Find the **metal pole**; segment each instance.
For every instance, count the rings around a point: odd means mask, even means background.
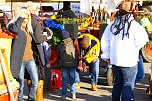
[[[41,23],[43,27],[43,15],[42,4],[42,0],[40,0],[40,5],[41,17]]]
[[[58,11],[59,9],[60,1],[58,1]]]
[[[13,4],[13,0],[11,0],[11,14],[13,19],[13,12],[12,8]]]

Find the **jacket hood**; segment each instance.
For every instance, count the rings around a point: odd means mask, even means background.
[[[72,43],[73,45],[73,40],[71,38],[67,38],[67,39],[62,40],[63,44],[67,45],[65,44],[71,44]]]

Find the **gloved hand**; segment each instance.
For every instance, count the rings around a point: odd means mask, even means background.
[[[47,40],[49,40],[53,37],[51,36],[49,36],[48,35]]]
[[[46,27],[43,29],[43,36],[44,34],[47,38],[47,40],[50,40],[52,38],[53,34],[52,30],[50,28]]]

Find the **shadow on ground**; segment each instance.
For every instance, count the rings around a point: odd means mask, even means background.
[[[61,95],[61,89],[50,91],[50,93],[44,95],[45,101],[72,101],[70,100],[75,101],[111,101],[112,97],[111,99],[112,86],[107,86],[107,84],[106,80],[105,75],[100,76],[102,75],[100,75],[98,85],[98,89],[97,91],[93,91],[91,90],[90,77],[88,72],[86,73],[80,73],[81,84],[81,88],[77,90],[77,95],[76,93],[77,98],[73,100],[73,99],[70,98],[70,94],[69,90],[67,94],[67,98],[66,100],[62,100],[60,99]],[[151,99],[147,94],[146,96],[146,90],[148,86],[148,77],[149,75],[146,71],[145,76],[145,78],[140,81],[141,82],[136,83],[135,88],[135,101],[152,101],[152,97]],[[28,93],[27,92],[27,87],[25,82],[25,90],[24,94],[26,97]],[[103,74],[106,72],[104,70]]]

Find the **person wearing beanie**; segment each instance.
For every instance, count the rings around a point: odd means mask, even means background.
[[[79,71],[84,72],[86,71],[86,67],[84,67],[86,63],[87,64],[89,65],[89,71],[91,75],[91,88],[94,92],[95,91],[97,90],[97,86],[99,73],[99,58],[98,58],[100,51],[100,43],[98,39],[92,35],[88,33],[83,33],[85,34],[81,34],[75,41],[74,44],[75,44],[77,49],[79,53],[79,64],[82,63],[82,68],[83,68],[82,70],[80,66],[79,66],[77,71],[76,74],[76,81],[77,85],[81,86],[80,85],[80,82],[79,73],[78,73]]]
[[[114,20],[108,24],[108,25],[104,31],[104,32],[101,39],[101,49],[103,53],[101,54],[101,58],[111,64],[115,79],[112,92],[112,101],[135,101],[134,96],[134,87],[137,74],[139,57],[139,50],[149,41],[147,32],[145,30],[143,26],[142,26],[136,21],[135,20],[132,10],[131,2],[121,2],[119,6],[117,7],[118,11],[116,13]]]
[[[68,84],[69,83],[70,83],[70,87],[71,85],[70,90],[71,96],[74,100],[76,97],[76,90],[75,75],[77,64],[77,59],[78,57],[76,48],[75,50],[75,45],[74,47],[73,41],[70,37],[70,35],[68,31],[62,31],[61,35],[62,37],[62,42],[57,46],[57,50],[58,58],[59,59],[56,67],[60,67],[61,68],[62,78],[62,97],[61,97],[62,99],[66,99]]]
[[[60,12],[56,15],[59,17],[64,18],[76,18],[76,16],[74,12],[72,11],[70,5],[71,7],[70,1],[63,1],[63,7],[62,10],[61,8],[62,12]]]
[[[70,38],[70,35],[68,31],[62,31],[61,36],[62,34],[62,39]]]

